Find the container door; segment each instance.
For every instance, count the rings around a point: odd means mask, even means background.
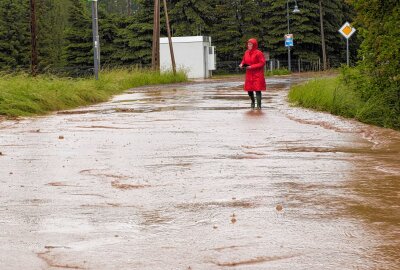
[[[207,46],[202,47],[204,48],[204,54],[204,78],[209,78],[209,65],[208,61],[209,51],[209,47]]]

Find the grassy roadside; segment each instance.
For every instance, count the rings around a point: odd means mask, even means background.
[[[265,74],[265,75],[269,77],[270,76],[277,76],[286,75],[290,75],[292,72],[287,69],[273,69],[275,70],[270,71],[272,70],[267,70]]]
[[[376,96],[366,99],[361,97],[363,96],[357,88],[346,82],[342,75],[334,77],[314,79],[303,84],[297,85],[292,87],[289,93],[289,101],[294,105],[329,112],[333,114],[343,116],[349,118],[353,118],[365,123],[399,130],[400,116],[395,116],[392,109],[388,107],[383,96]]]
[[[321,78],[312,80],[303,84],[297,85],[292,87],[289,93],[289,101],[294,104],[300,106],[314,109],[322,111],[327,111],[334,114],[352,118],[357,115],[357,111],[362,105],[362,103],[353,92],[347,90],[340,81],[340,77],[333,77],[331,78]]]
[[[46,75],[33,78],[25,74],[9,75],[0,75],[0,115],[4,115],[9,117],[41,115],[54,111],[69,109],[106,101],[113,95],[121,93],[130,88],[147,85],[173,83],[187,81],[185,73],[179,73],[175,76],[171,73],[155,73],[145,70],[136,70],[118,69],[102,72],[98,81],[91,78],[80,79],[62,78]]]

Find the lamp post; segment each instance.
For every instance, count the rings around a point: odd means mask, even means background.
[[[31,40],[31,72],[32,76],[37,76],[38,58],[37,35],[37,29],[36,8],[36,1],[34,0],[30,0],[30,20]]]
[[[290,32],[290,24],[289,7],[289,0],[287,0],[287,33],[289,36]],[[291,50],[289,45],[288,48],[288,70],[291,71],[291,56],[290,52]],[[300,11],[297,4],[297,0],[295,0],[295,7],[293,11],[291,12],[295,13],[293,14],[300,13]]]
[[[98,77],[100,66],[100,46],[98,30],[98,11],[97,0],[90,0],[92,3],[92,26],[93,36],[94,56],[94,69],[95,79],[98,80],[99,76]]]

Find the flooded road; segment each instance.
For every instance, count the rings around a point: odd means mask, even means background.
[[[286,97],[289,86],[306,78],[294,77],[268,78],[269,91],[263,96],[263,111],[252,111],[240,79],[231,79],[133,89],[107,103],[40,118],[0,122],[0,269],[150,269],[392,269],[400,269],[400,133],[357,123],[327,114],[314,112],[288,106]]]

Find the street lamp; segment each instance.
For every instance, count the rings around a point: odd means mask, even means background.
[[[100,46],[98,30],[98,11],[97,0],[88,0],[92,2],[92,26],[93,36],[94,56],[94,70],[95,78],[97,81],[99,77],[98,75],[100,67]]]
[[[290,32],[290,25],[289,8],[289,0],[287,0],[287,33],[289,36]],[[286,46],[288,47],[288,70],[291,71],[291,59],[290,50],[290,46]],[[297,4],[297,0],[295,0],[295,7],[293,11],[291,11],[295,14],[300,13],[300,9],[299,9]]]

